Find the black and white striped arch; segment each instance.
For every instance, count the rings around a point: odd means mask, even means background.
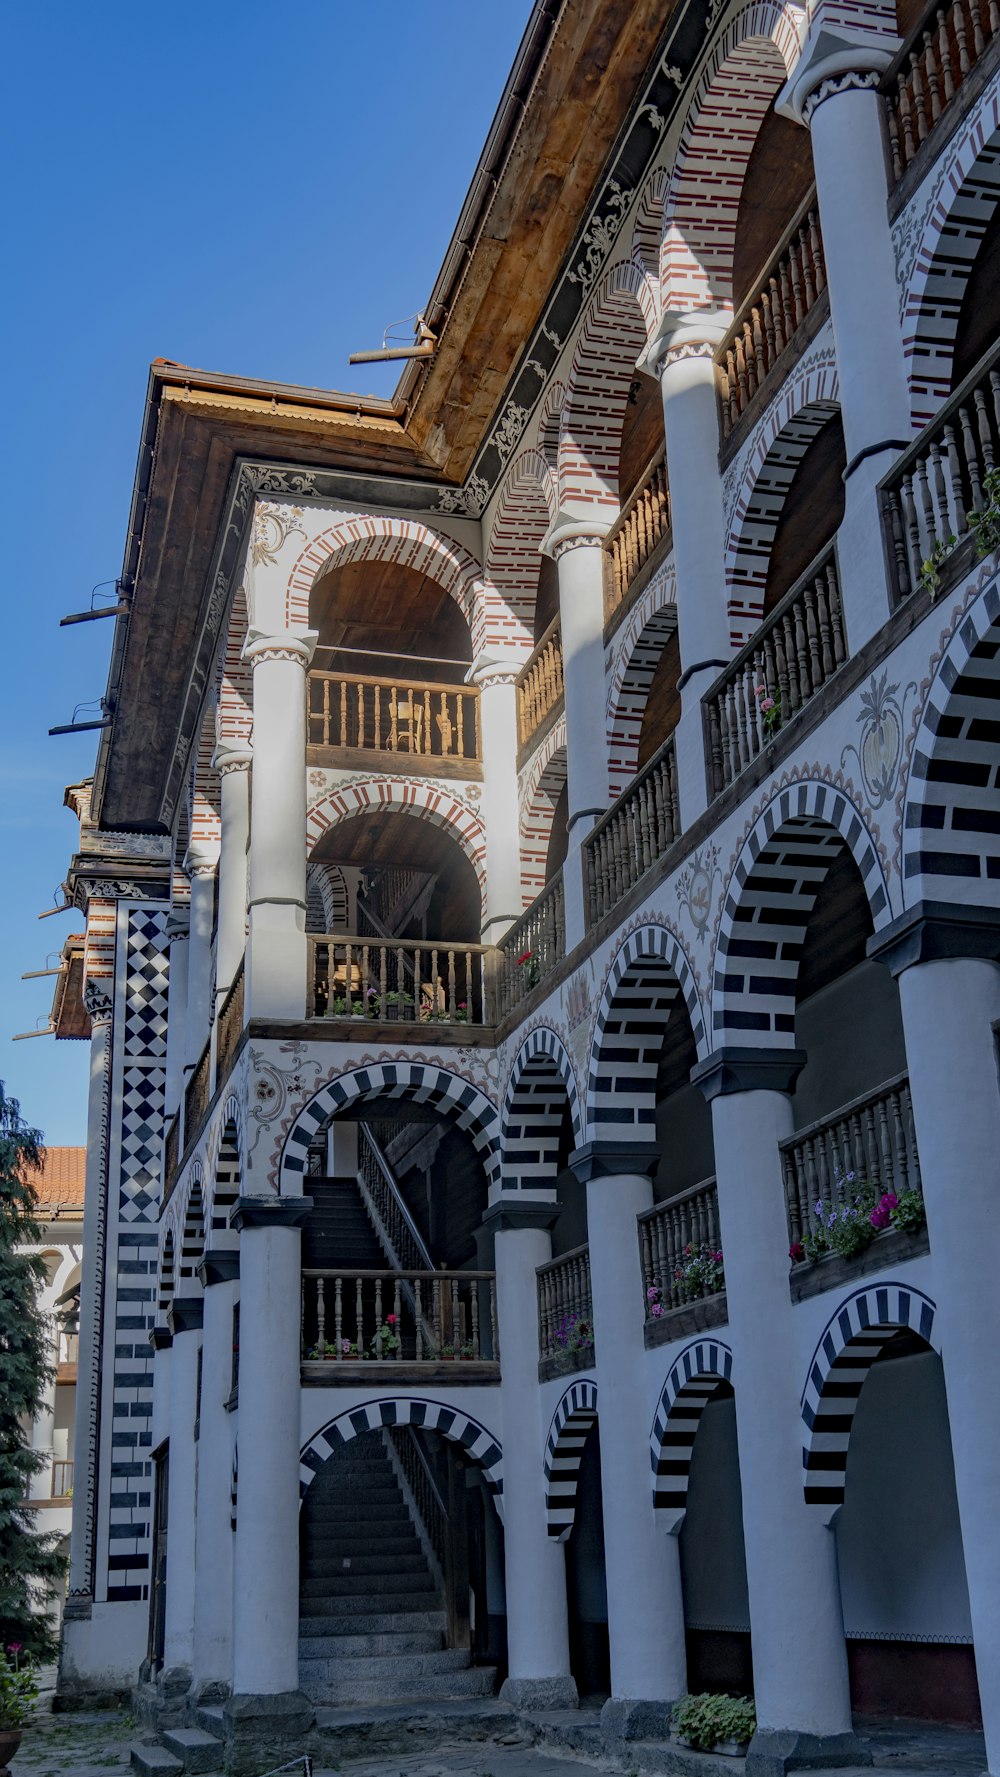
[[[309,1440],[300,1453],[300,1502],[326,1462],[340,1449],[358,1436],[390,1426],[408,1425],[441,1435],[460,1445],[480,1467],[499,1514],[503,1516],[503,1482],[501,1445],[491,1432],[471,1416],[455,1408],[428,1399],[401,1397],[369,1401],[339,1414]]]
[[[568,1102],[575,1146],[583,1145],[583,1121],[574,1071],[569,1055],[557,1033],[545,1026],[531,1030],[516,1054],[504,1098],[501,1120],[501,1171],[504,1191],[553,1192],[558,1164],[559,1135]]]
[[[597,1421],[597,1384],[590,1379],[581,1379],[570,1386],[560,1400],[553,1415],[546,1443],[544,1470],[547,1529],[549,1538],[564,1542],[569,1536],[575,1520],[578,1477],[586,1440]]]
[[[693,970],[679,939],[667,926],[650,923],[626,937],[614,960],[602,995],[595,1026],[587,1091],[587,1135],[589,1140],[655,1140],[656,1078],[667,1022],[680,995],[687,1006],[699,1058],[706,1051],[703,1013]]]
[[[702,1415],[710,1400],[725,1386],[731,1386],[733,1356],[730,1347],[715,1339],[700,1339],[683,1348],[672,1365],[662,1391],[650,1436],[650,1456],[653,1480],[653,1501],[658,1523],[672,1534],[679,1529],[686,1507],[693,1447]]]
[[[349,1070],[322,1088],[299,1113],[286,1139],[281,1164],[281,1188],[287,1192],[289,1184],[305,1172],[309,1148],[331,1117],[369,1099],[399,1098],[430,1105],[468,1132],[483,1164],[491,1187],[499,1182],[498,1119],[495,1105],[474,1085],[441,1067],[413,1062],[389,1061]]]

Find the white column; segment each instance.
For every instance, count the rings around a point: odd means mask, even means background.
[[[560,514],[542,546],[557,562],[567,738],[568,816],[568,849],[563,868],[567,952],[584,937],[586,926],[582,842],[609,805],[606,693],[604,665],[603,542],[607,525],[591,520],[579,520]]]
[[[184,1068],[187,1031],[187,1008],[189,925],[189,910],[177,906],[168,916],[166,938],[169,949],[167,1045],[164,1111],[164,1127],[168,1125],[180,1105],[184,1086]]]
[[[520,843],[518,816],[516,686],[517,664],[487,656],[476,662],[468,677],[480,687],[479,716],[483,768],[482,817],[485,834],[486,900],[480,941],[489,944],[497,943],[522,910]]]
[[[778,1142],[793,1131],[790,1089],[805,1059],[800,1051],[785,1054],[728,1049],[708,1058],[693,1074],[712,1103],[718,1197],[731,1339],[758,1730],[750,1755],[766,1773],[795,1767],[779,1761],[822,1753],[835,1762],[856,1763],[834,1531],[803,1497],[801,1396],[803,1375],[788,1282],[788,1237]]]
[[[240,1232],[240,1336],[237,1526],[235,1542],[233,1697],[286,1697],[298,1691],[299,1554],[298,1547],[300,1411],[299,1351],[300,1225],[311,1207],[310,1199],[273,1197],[268,1199],[240,1198],[230,1220]]]
[[[564,1546],[547,1535],[544,1496],[544,1442],[538,1374],[539,1353],[536,1269],[551,1258],[551,1209],[500,1206],[494,1212],[498,1329],[501,1356],[504,1471],[504,1535],[509,1674],[500,1695],[516,1707],[574,1707],[578,1696],[570,1671]]]
[[[32,1476],[29,1483],[29,1497],[33,1499],[48,1499],[52,1497],[52,1461],[54,1453],[54,1429],[56,1384],[54,1373],[50,1380],[44,1384],[41,1390],[31,1428],[30,1443],[32,1451],[46,1458],[45,1465]],[[58,1350],[58,1338],[53,1336],[50,1359],[54,1368]]]
[[[216,995],[217,1007],[225,999],[244,954],[246,937],[247,873],[247,851],[249,836],[249,795],[251,751],[246,743],[223,743],[217,749],[212,762],[220,777],[220,819],[221,837],[218,874],[218,900],[216,958]]]
[[[106,1179],[111,1057],[112,1000],[103,985],[91,980],[85,987],[85,1004],[91,1018],[91,1034],[84,1206],[82,1245],[87,1260],[82,1266],[74,1434],[74,1487],[70,1551],[69,1593],[65,1610],[66,1620],[90,1617],[93,1595],[98,1438],[100,1430],[93,1417],[93,1404],[100,1356],[103,1309],[103,1275],[98,1260],[103,1251],[102,1225],[106,1214]]]
[[[642,1703],[648,1718],[650,1704],[663,1704],[661,1730],[669,1730],[669,1705],[686,1692],[685,1630],[678,1538],[657,1535],[648,1455],[651,1414],[644,1359],[645,1316],[636,1217],[653,1204],[652,1182],[639,1167],[654,1168],[657,1152],[604,1142],[590,1144],[573,1155],[574,1170],[587,1181],[587,1218],[593,1303],[611,1672],[612,1703]],[[645,1721],[643,1732],[654,1732],[653,1720]],[[608,1712],[620,1725],[621,1710]]]
[[[1000,1346],[1000,1177],[1000,1103],[994,1023],[1000,1019],[1000,967],[981,952],[1000,945],[997,913],[992,909],[986,927],[972,931],[960,913],[954,923],[901,919],[901,938],[890,950],[894,927],[879,935],[878,948],[898,979],[937,1310],[935,1336],[940,1338],[989,1772],[1000,1773],[1000,1528],[996,1517],[1000,1487],[1000,1418],[994,1409],[997,1394],[996,1356]]]
[[[196,1476],[197,1446],[194,1435],[197,1406],[197,1380],[202,1314],[201,1296],[175,1297],[167,1317],[173,1338],[170,1365],[167,1568],[164,1643],[164,1672],[185,1673],[190,1681],[193,1656],[195,1579],[196,1567]]]
[[[197,1065],[209,1036],[210,1024],[212,969],[212,936],[214,917],[216,856],[199,847],[190,846],[184,863],[191,885],[185,1025],[184,1068],[186,1079]]]
[[[887,179],[879,75],[892,59],[898,39],[861,40],[820,22],[783,94],[779,109],[810,128],[848,464],[845,513],[838,537],[839,579],[849,645],[853,654],[889,616],[888,594],[875,486],[912,435],[895,266],[887,210]]]
[[[681,665],[681,714],[675,737],[681,821],[686,830],[709,804],[701,698],[732,654],[725,582],[725,529],[719,461],[720,433],[714,353],[728,322],[713,315],[667,313],[639,365],[659,378],[663,407],[673,550],[676,573],[678,634]]]
[[[253,747],[248,968],[248,1001],[255,1017],[303,1018],[306,1007],[306,673],[317,640],[313,631],[266,636],[253,632],[244,652],[253,669],[254,743]]]
[[[204,1293],[200,1430],[198,1453],[197,1525],[197,1565],[195,1578],[193,1684],[199,1697],[231,1683],[233,1648],[233,1537],[231,1527],[231,1451],[228,1403],[232,1385],[232,1342],[233,1310],[238,1288],[239,1252],[221,1248],[207,1251],[199,1267]]]

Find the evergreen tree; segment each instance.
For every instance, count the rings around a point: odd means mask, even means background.
[[[64,1560],[55,1547],[58,1537],[37,1527],[37,1513],[24,1507],[31,1478],[47,1461],[30,1447],[29,1430],[44,1384],[51,1376],[52,1325],[39,1307],[38,1292],[46,1274],[43,1256],[17,1251],[19,1246],[38,1243],[42,1237],[30,1175],[41,1166],[41,1133],[22,1123],[18,1101],[8,1097],[0,1081],[0,1649],[19,1644],[26,1655],[45,1659],[56,1651],[45,1611],[63,1578]]]

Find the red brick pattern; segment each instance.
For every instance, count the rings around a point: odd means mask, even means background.
[[[485,836],[477,811],[437,784],[370,775],[358,780],[337,785],[309,809],[306,826],[307,853],[311,856],[323,834],[340,822],[367,812],[401,812],[425,819],[449,831],[463,850],[476,871],[481,890],[485,893]]]
[[[509,468],[494,512],[487,553],[487,572],[490,584],[498,590],[509,613],[521,626],[520,644],[529,652],[532,645],[534,613],[540,563],[540,545],[557,508],[554,478],[543,456],[534,450],[522,453]]]
[[[559,504],[566,509],[583,506],[589,511],[602,510],[611,520],[618,511],[618,463],[623,420],[638,358],[655,323],[655,314],[643,314],[649,295],[642,267],[626,260],[611,268],[595,291],[578,338],[563,411],[559,456]]]
[[[560,716],[533,756],[521,787],[520,840],[523,907],[527,908],[545,886],[545,867],[555,808],[567,778],[566,727],[565,716]]]
[[[252,668],[240,657],[247,638],[248,618],[244,586],[239,585],[234,593],[220,665],[217,704],[217,735],[219,742],[248,742],[252,727]]]
[[[616,639],[617,644],[608,700],[609,788],[612,801],[621,795],[636,774],[640,734],[650,686],[665,643],[676,628],[676,578],[671,558],[655,573]]]

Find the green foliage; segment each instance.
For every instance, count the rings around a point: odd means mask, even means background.
[[[922,564],[920,578],[923,585],[927,588],[932,598],[936,598],[941,586],[941,568],[943,563],[957,546],[958,540],[954,535],[950,535],[936,544],[931,554]]]
[[[672,1712],[673,1729],[696,1749],[709,1752],[716,1743],[729,1740],[744,1743],[751,1739],[756,1729],[755,1707],[752,1699],[706,1693],[685,1696],[674,1705]]]
[[[1000,547],[1000,469],[994,468],[986,473],[983,483],[983,492],[987,503],[982,510],[968,512],[968,525],[976,540],[977,555],[980,559]]]
[[[42,1240],[30,1178],[41,1162],[41,1134],[23,1123],[17,1101],[8,1097],[0,1081],[0,1650],[17,1646],[28,1660],[50,1658],[55,1645],[43,1611],[64,1577],[64,1561],[55,1548],[58,1536],[38,1530],[34,1513],[24,1507],[32,1476],[45,1465],[46,1457],[32,1451],[26,1435],[46,1381],[50,1379],[51,1329],[38,1304],[38,1291],[46,1276],[42,1255],[21,1253],[16,1248]]]
[[[919,1233],[925,1225],[926,1215],[922,1194],[914,1189],[899,1193],[892,1215],[892,1225],[911,1235]]]
[[[0,1650],[0,1732],[21,1728],[33,1711],[39,1692],[32,1659],[26,1659],[18,1643],[12,1643],[4,1650]]]

